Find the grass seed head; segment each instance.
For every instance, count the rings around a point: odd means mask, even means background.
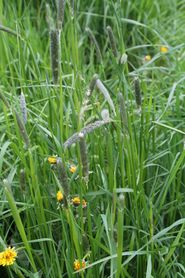
[[[97,79],[96,84],[97,87],[104,96],[105,99],[109,104],[115,116],[116,113],[115,110],[115,107],[112,99],[107,89],[104,85],[102,81],[99,79]]]
[[[22,118],[25,125],[27,122],[27,110],[25,97],[23,92],[21,92],[20,99],[20,106],[22,114]]]
[[[58,0],[57,7],[57,27],[60,31],[62,28],[62,27],[64,20],[65,3],[65,0]]]
[[[49,30],[53,30],[55,28],[54,23],[54,22],[51,11],[50,6],[47,2],[46,7],[46,20]]]
[[[57,84],[58,82],[60,71],[60,54],[59,56],[60,46],[59,42],[60,38],[60,34],[58,30],[56,29],[50,31],[50,49],[51,61],[51,65],[53,81],[54,84]]]
[[[104,122],[109,122],[110,121],[110,117],[108,109],[103,109],[101,112],[101,116]]]
[[[125,65],[126,64],[128,59],[128,55],[125,53],[123,53],[120,58],[119,62],[121,65]]]
[[[116,44],[115,36],[114,36],[112,28],[109,26],[107,26],[107,31],[109,39],[110,44],[112,51],[112,52],[114,56],[115,57],[119,56],[118,55],[118,52]]]
[[[98,75],[96,74],[94,74],[92,79],[91,80],[90,84],[89,85],[89,90],[90,94],[88,94],[88,96],[92,94],[92,93],[95,88],[97,79],[98,79]]]
[[[140,82],[138,77],[135,77],[134,80],[134,85],[135,95],[136,103],[138,106],[139,108],[141,105],[141,100],[142,102],[141,97]]]
[[[98,42],[97,41],[93,33],[90,29],[91,28],[86,27],[88,28],[85,29],[91,41],[95,48],[96,52],[97,60],[99,64],[102,60],[102,57]]]
[[[122,125],[127,127],[128,126],[128,122],[126,109],[124,97],[122,93],[120,92],[119,91],[118,96],[119,108],[120,112],[120,116],[122,124]]]
[[[16,118],[16,119],[19,129],[21,135],[25,144],[26,149],[28,149],[28,148],[30,144],[29,138],[26,130],[25,125],[18,113],[15,111],[14,110]]]

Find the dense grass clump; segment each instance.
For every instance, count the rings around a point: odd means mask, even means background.
[[[185,85],[184,40],[185,34],[184,1],[114,1],[110,0],[102,1],[4,1],[0,0],[0,51],[1,55],[0,72],[0,194],[1,198],[0,215],[0,277],[86,277],[140,277],[185,277],[185,252],[184,248],[185,224],[185,140],[185,110],[184,93]]]

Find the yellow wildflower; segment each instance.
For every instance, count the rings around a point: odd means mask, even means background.
[[[77,271],[86,267],[86,263],[84,259],[82,260],[78,260],[76,259],[73,264],[73,267],[75,271]]]
[[[74,206],[77,207],[82,203],[82,207],[84,208],[87,207],[87,203],[83,198],[81,201],[80,197],[76,196],[77,197],[74,197],[71,201]]]
[[[75,165],[70,165],[70,168],[69,169],[71,173],[75,173],[77,168]]]
[[[166,46],[161,46],[160,48],[160,52],[163,53],[167,53],[169,50],[170,49]]]
[[[61,202],[63,199],[63,195],[61,191],[58,191],[56,197],[58,202]]]
[[[57,157],[53,156],[49,156],[51,157],[48,157],[48,162],[51,164],[56,164],[57,162]]]
[[[144,58],[145,61],[147,62],[151,61],[152,58],[151,55],[146,55]]]
[[[13,264],[17,256],[17,253],[14,248],[9,247],[7,248],[6,249],[6,250],[2,252],[0,252],[0,266],[8,266]]]

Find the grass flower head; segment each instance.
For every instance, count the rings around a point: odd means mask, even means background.
[[[0,252],[0,266],[8,266],[13,264],[14,263],[17,256],[17,253],[15,249],[10,247],[9,247],[6,249],[4,250],[6,251]]]
[[[73,264],[73,267],[75,271],[77,271],[86,267],[86,263],[84,259],[82,260],[80,260],[76,259]]]

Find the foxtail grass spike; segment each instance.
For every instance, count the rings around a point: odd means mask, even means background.
[[[97,79],[96,84],[97,88],[101,91],[104,96],[105,100],[108,102],[115,116],[115,113],[116,115],[114,104],[110,96],[108,91],[100,79]]]
[[[94,44],[96,52],[97,59],[99,63],[102,61],[102,57],[100,49],[97,41],[93,33],[90,29],[90,27],[89,29],[87,26],[86,31],[92,43]]]
[[[82,236],[82,243],[83,249],[85,253],[89,252],[90,248],[90,246],[88,238],[86,234],[84,233]]]
[[[110,43],[110,44],[114,57],[117,57],[118,56],[118,52],[116,44],[116,41],[111,27],[109,26],[107,26],[107,31]]]
[[[96,84],[96,80],[98,79],[98,75],[96,74],[94,74],[94,75],[85,94],[85,96],[81,107],[80,114],[80,118],[82,121],[83,117],[83,116],[85,112],[87,109],[89,101],[89,97],[90,97],[92,93],[95,88]]]
[[[102,118],[104,122],[109,122],[110,121],[110,117],[109,112],[107,109],[103,109],[101,113]]]
[[[88,95],[89,97],[92,93],[96,86],[96,82],[98,78],[98,75],[96,74],[94,74],[92,79],[89,85],[89,91],[88,89],[89,93]]]
[[[20,105],[22,116],[22,118],[25,125],[27,122],[27,110],[25,97],[23,93],[24,92],[21,92],[20,99]]]
[[[134,85],[135,95],[136,103],[138,106],[139,108],[141,105],[141,98],[140,83],[138,77],[135,77],[134,81]]]
[[[127,114],[126,112],[125,101],[122,93],[120,93],[122,92],[118,93],[118,100],[119,104],[120,116],[122,124],[127,127],[128,125]]]
[[[20,117],[18,113],[14,110],[14,111],[16,118],[17,123],[19,128],[20,134],[21,134],[25,144],[26,149],[28,149],[29,145],[30,144],[29,139],[25,126]]]
[[[85,140],[85,137],[83,132],[80,132],[79,135],[79,140],[80,152],[82,167],[82,174],[86,182],[88,183],[89,175],[89,167],[88,163],[87,148]]]
[[[104,125],[109,123],[113,121],[109,118],[109,120],[105,121],[106,120],[102,120],[96,121],[88,125],[81,129],[80,133],[83,133],[84,135],[84,136],[103,126]],[[67,139],[67,140],[64,144],[64,149],[68,148],[73,144],[79,141],[79,133],[74,133],[71,137]]]
[[[53,83],[55,84],[59,83],[58,82],[60,71],[60,62],[59,64],[60,57],[59,53],[60,49],[59,44],[60,36],[59,31],[55,29],[50,31],[50,46],[51,64],[52,71]]]
[[[57,7],[57,27],[60,31],[62,28],[62,27],[64,19],[65,2],[65,1],[66,0],[58,0]]]
[[[63,189],[64,195],[64,204],[66,208],[68,206],[67,202],[69,195],[70,191],[69,182],[68,184],[68,179],[65,166],[64,163],[63,163],[61,158],[57,158],[57,165],[58,177],[60,182]]]
[[[47,2],[46,7],[46,20],[49,30],[53,30],[55,28],[54,23],[54,22],[51,11],[50,6]]]
[[[120,64],[125,65],[127,63],[128,55],[125,53],[121,55],[120,60],[119,59]]]
[[[26,149],[28,149],[29,145],[30,144],[28,135],[26,130],[25,125],[18,113],[13,109],[12,108],[12,112],[15,113],[16,120],[18,125],[19,130],[25,144]],[[8,108],[10,108],[10,106],[6,98],[2,92],[0,92],[0,98],[4,103],[7,107]]]

